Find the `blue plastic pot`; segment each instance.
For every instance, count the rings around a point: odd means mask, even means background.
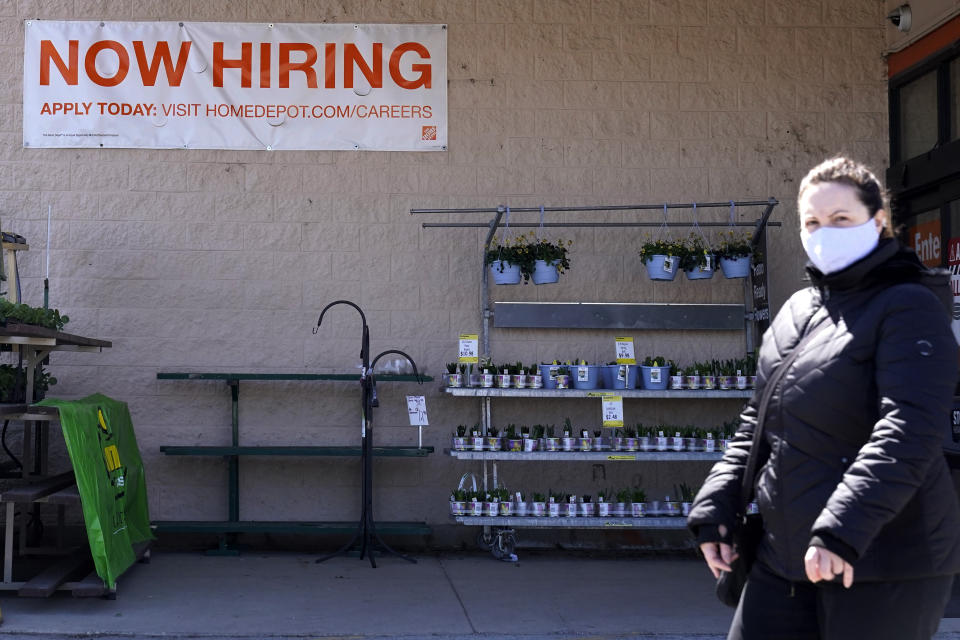
[[[656,367],[650,366],[641,366],[643,385],[643,389],[654,390],[663,390],[667,389],[670,375],[671,367],[667,366]],[[659,369],[659,381],[655,381],[656,374]]]
[[[597,389],[601,383],[601,365],[574,365],[569,367],[572,383],[574,389],[587,390]]]
[[[648,277],[652,280],[663,280],[670,281],[674,280],[678,268],[679,260],[676,256],[654,255],[645,261]],[[669,259],[669,268],[667,268],[667,263]]]
[[[556,283],[560,277],[555,262],[547,262],[543,260],[536,260],[534,270],[531,277],[534,283],[538,285],[545,284]]]
[[[550,369],[552,368],[556,369],[561,365],[541,364],[537,366],[542,379],[544,389],[556,389],[556,378],[550,376]]]
[[[602,376],[604,388],[611,389],[631,389],[636,388],[637,384],[638,365],[604,365],[602,368]],[[626,371],[625,379],[620,379],[620,370],[622,366]]]
[[[699,266],[693,268],[693,269],[684,271],[688,280],[694,280],[711,279],[715,273],[716,259],[711,255],[708,259],[708,263],[706,269]]]
[[[521,280],[521,273],[520,266],[503,261],[497,260],[490,263],[490,272],[495,284],[500,285],[512,285],[519,284]]]
[[[732,259],[726,258],[721,258],[719,262],[724,275],[727,279],[746,278],[749,274],[751,260],[749,256]]]

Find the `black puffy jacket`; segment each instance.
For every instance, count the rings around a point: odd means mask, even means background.
[[[741,415],[741,425],[723,459],[714,466],[692,507],[687,523],[695,533],[732,525],[739,510],[740,484],[750,450],[760,397],[773,371],[806,332],[818,331],[802,349],[773,392],[765,418],[762,456],[755,491],[766,531],[757,558],[777,574],[792,581],[805,581],[803,557],[810,544],[826,547],[854,565],[856,580],[893,580],[960,573],[960,507],[942,451],[958,369],[958,348],[950,327],[951,294],[946,272],[926,270],[913,251],[885,238],[871,254],[842,271],[826,276],[808,266],[814,285],[794,294],[775,318],[759,349],[757,390]]]

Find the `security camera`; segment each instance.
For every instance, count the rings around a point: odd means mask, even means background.
[[[910,6],[907,4],[902,4],[887,15],[887,19],[896,27],[898,31],[904,32],[908,32],[912,25],[912,14]]]

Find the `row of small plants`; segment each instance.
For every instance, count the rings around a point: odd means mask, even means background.
[[[22,403],[27,402],[26,393],[27,369],[8,364],[0,364],[0,403]],[[38,401],[43,398],[50,386],[57,384],[57,379],[49,374],[41,367],[37,367],[34,371],[34,398],[28,402]]]
[[[561,491],[542,493],[535,492],[530,494],[530,501],[522,491],[510,493],[504,487],[487,491],[472,491],[458,488],[453,490],[450,497],[450,512],[452,516],[583,517],[606,517],[687,516],[697,490],[682,482],[674,487],[674,495],[666,495],[663,500],[648,500],[646,491],[640,487],[600,490],[594,502],[591,494],[577,495]]]
[[[463,387],[533,389],[627,389],[640,388],[652,390],[674,389],[741,390],[755,387],[756,361],[753,355],[738,359],[714,360],[683,366],[661,356],[645,357],[641,365],[620,365],[613,361],[603,364],[590,364],[584,360],[525,365],[521,362],[497,364],[487,361],[475,366],[471,364],[447,363],[446,385],[455,388]]]
[[[570,419],[566,417],[562,430],[557,430],[556,426],[539,424],[533,426],[509,424],[502,430],[492,426],[483,431],[479,422],[470,430],[463,424],[457,426],[452,439],[453,451],[562,452],[591,452],[595,451],[630,452],[719,452],[725,450],[738,426],[736,419],[711,428],[692,426],[660,425],[648,428],[639,422],[636,426],[613,429],[611,435],[604,435],[603,429],[575,429]]]
[[[61,315],[59,310],[36,307],[20,303],[13,303],[5,299],[0,298],[0,323],[5,325],[14,322],[22,324],[34,325],[61,331],[69,319],[68,315]]]
[[[647,268],[648,276],[654,280],[673,280],[678,270],[684,271],[688,279],[695,280],[710,279],[719,266],[726,278],[745,278],[749,273],[749,267],[753,253],[751,233],[747,232],[739,233],[732,230],[718,233],[714,241],[709,241],[702,234],[692,233],[685,239],[661,238],[654,239],[648,238],[641,247],[639,253],[641,260]]]

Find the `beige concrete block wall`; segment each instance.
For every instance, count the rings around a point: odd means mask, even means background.
[[[9,60],[0,71],[0,214],[5,228],[26,235],[34,248],[22,258],[25,297],[40,304],[46,209],[53,206],[51,302],[71,316],[69,330],[114,341],[103,355],[56,353],[51,359],[59,397],[103,392],[129,401],[148,473],[152,514],[157,519],[226,517],[226,465],[216,460],[165,458],[160,445],[229,442],[229,392],[224,384],[156,381],[157,371],[199,370],[320,372],[351,371],[357,362],[360,325],[353,310],[333,310],[318,336],[311,333],[321,307],[338,297],[354,300],[366,309],[375,349],[403,348],[436,378],[455,353],[457,333],[478,330],[480,230],[421,229],[421,221],[482,220],[483,216],[410,216],[409,208],[568,205],[779,198],[770,239],[771,290],[775,309],[801,285],[802,252],[796,237],[795,191],[805,170],[831,153],[848,152],[882,171],[887,159],[883,0],[345,0],[71,1],[0,2],[0,43]],[[22,23],[27,18],[55,19],[406,22],[448,22],[449,150],[441,153],[147,150],[36,150],[21,148]],[[742,284],[733,281],[650,283],[636,255],[644,230],[579,229],[546,235],[573,238],[572,270],[557,286],[500,288],[492,292],[495,300],[662,301],[742,301]],[[306,444],[357,442],[357,389],[350,384],[244,384],[241,395],[242,441],[249,443]],[[359,468],[355,460],[242,460],[243,519],[351,519],[356,513]],[[377,510],[379,518],[425,520],[436,526],[438,545],[452,542],[458,532],[446,526],[447,493],[464,471],[480,469],[437,454],[426,459],[379,462]],[[501,464],[501,474],[511,488],[588,491],[641,482],[654,496],[703,477],[705,465],[523,464]],[[425,443],[443,450],[454,425],[478,420],[478,403],[441,396],[436,382],[426,387],[382,384],[378,441],[413,444],[416,432],[404,427],[403,393],[426,393],[431,421]],[[495,330],[492,339],[495,360],[610,359],[613,332]],[[635,332],[641,353],[657,352],[682,361],[742,354],[743,335],[702,332]],[[736,414],[737,402],[629,401],[628,421],[716,424]],[[495,421],[596,424],[600,408],[591,402],[496,402]],[[548,220],[633,220],[637,214],[552,214]],[[701,220],[726,221],[727,210],[701,211]],[[737,220],[752,221],[760,210],[738,210]]]

